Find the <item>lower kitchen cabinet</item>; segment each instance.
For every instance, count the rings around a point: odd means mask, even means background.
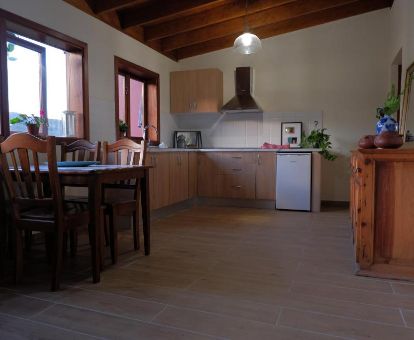
[[[198,183],[197,179],[198,175],[197,176],[198,168],[198,153],[196,152],[189,152],[188,155],[188,173],[189,177],[188,182],[188,197],[189,199],[197,197],[198,193]]]
[[[150,206],[153,210],[161,208],[170,205],[169,189],[170,185],[170,153],[159,153],[150,153],[147,159],[147,164],[154,166],[150,171]]]
[[[169,174],[170,178],[169,195],[169,203],[172,204],[180,202],[189,199],[189,156],[187,152],[170,152],[169,155]]]
[[[203,197],[216,197],[216,157],[216,153],[210,152],[200,153],[199,152],[198,157],[197,182],[198,196]]]
[[[255,189],[256,199],[263,200],[275,200],[276,180],[276,153],[270,152],[257,152],[257,161],[256,174]]]

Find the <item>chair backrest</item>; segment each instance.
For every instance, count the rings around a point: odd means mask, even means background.
[[[1,165],[9,196],[12,204],[14,217],[18,218],[21,211],[27,209],[40,207],[54,209],[56,218],[63,218],[63,214],[62,195],[57,168],[56,149],[56,141],[55,137],[49,137],[45,140],[40,139],[27,133],[17,133],[12,135],[0,144],[1,155]],[[47,165],[40,165],[39,160],[47,160]]]
[[[127,138],[123,138],[109,145],[108,142],[103,142],[103,164],[110,164],[110,154],[114,154],[113,162],[118,165],[143,165],[146,154],[146,145],[143,139],[139,144]]]
[[[73,161],[101,161],[101,142],[91,143],[89,140],[80,139],[68,144],[62,144],[61,149],[61,157],[62,161],[72,160]]]

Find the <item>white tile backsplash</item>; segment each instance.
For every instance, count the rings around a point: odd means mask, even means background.
[[[318,129],[323,127],[323,112],[293,113],[276,113],[266,112],[262,114],[252,113],[212,114],[206,114],[202,116],[196,114],[176,115],[174,119],[179,129],[192,130],[200,130],[202,133],[203,143],[203,147],[259,147],[265,142],[276,144],[280,144],[281,134],[281,122],[303,122],[303,130],[306,134],[313,129],[316,121]]]

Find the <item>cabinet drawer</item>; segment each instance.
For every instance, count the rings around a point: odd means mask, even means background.
[[[251,199],[255,199],[255,180],[253,174],[243,173],[245,174],[222,174],[218,175],[217,187],[217,191],[218,197],[225,198],[232,198]]]
[[[253,173],[255,165],[255,157],[254,153],[238,152],[224,152],[217,155],[217,166],[218,174],[227,174],[231,175],[232,174],[236,175],[238,174]]]

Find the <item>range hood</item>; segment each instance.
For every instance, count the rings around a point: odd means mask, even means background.
[[[262,113],[263,111],[252,96],[251,93],[251,84],[252,72],[250,67],[238,67],[235,71],[235,83],[236,95],[228,102],[221,108],[221,112],[226,113]]]

